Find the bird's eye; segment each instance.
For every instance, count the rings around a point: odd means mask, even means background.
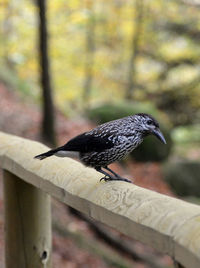
[[[152,120],[148,120],[147,123],[148,125],[152,125],[153,123],[153,121]]]

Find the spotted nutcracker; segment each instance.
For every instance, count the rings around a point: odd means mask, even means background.
[[[36,156],[35,158],[42,160],[53,155],[61,157],[67,157],[78,158],[83,164],[95,168],[99,172],[105,175],[101,180],[109,181],[112,180],[120,180],[130,182],[129,180],[121,177],[107,166],[110,164],[121,159],[136,148],[137,146],[141,144],[144,138],[149,135],[154,135],[162,142],[166,144],[165,138],[160,130],[158,122],[149,114],[141,113],[129,116],[102,124],[87,132],[81,134],[71,139],[64,145]]]

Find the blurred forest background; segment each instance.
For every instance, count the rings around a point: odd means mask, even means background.
[[[199,15],[200,5],[198,1],[182,0],[171,1],[157,0],[150,1],[142,0],[115,0],[111,1],[97,0],[87,0],[83,1],[75,0],[47,1],[47,11],[49,38],[49,55],[51,63],[51,75],[53,83],[55,103],[67,116],[82,112],[85,107],[109,101],[133,100],[139,102],[150,102],[168,114],[172,123],[178,125],[195,123],[199,121],[200,113],[198,109],[200,104],[200,92],[199,88],[200,72],[200,48],[199,44],[200,36]],[[0,7],[0,14],[1,24],[0,41],[1,79],[7,80],[19,90],[28,95],[36,101],[40,100],[37,38],[38,34],[37,1],[14,0],[2,0]]]
[[[114,167],[118,172],[134,178],[136,184],[167,194],[180,196],[199,203],[200,169],[200,52],[200,0],[194,0],[81,0],[58,0],[50,1],[34,0],[0,0],[0,103],[1,107],[0,129],[12,133],[34,139],[38,139],[40,131],[44,141],[51,145],[64,143],[73,136],[89,129],[97,124],[139,112],[151,113],[160,123],[168,144],[164,147],[154,137],[150,137],[120,166],[115,163]],[[58,261],[57,267],[144,267],[126,263],[119,266],[106,256],[103,264],[94,259],[88,264],[89,260],[77,252],[89,266],[83,266],[83,262],[69,265],[70,256],[62,249],[58,259],[67,259],[64,266]],[[73,219],[73,230],[85,231],[90,236],[89,227]],[[56,237],[53,246],[60,250],[67,242]],[[68,214],[65,224],[71,232],[71,218]],[[164,256],[161,261],[166,265],[171,265],[169,261],[163,262]],[[55,213],[58,218],[63,214],[62,206],[60,215]],[[143,248],[137,245],[141,252]],[[56,203],[56,210],[60,206]]]

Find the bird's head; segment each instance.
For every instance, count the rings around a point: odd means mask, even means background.
[[[138,131],[141,132],[144,137],[148,135],[155,135],[162,143],[166,144],[166,141],[159,127],[159,125],[157,121],[150,115],[148,114],[141,113],[134,115],[134,119],[135,125],[136,126]]]

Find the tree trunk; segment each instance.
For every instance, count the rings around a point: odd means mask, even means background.
[[[139,43],[142,30],[143,12],[143,7],[144,3],[143,0],[136,0],[134,10],[134,14],[136,11],[136,17],[134,22],[135,28],[132,38],[131,48],[131,52],[128,70],[127,86],[126,95],[126,99],[132,99],[133,97],[134,86],[136,74],[136,67],[135,62],[138,54],[139,48]]]
[[[49,68],[48,46],[48,34],[47,30],[46,11],[46,0],[37,0],[39,17],[39,53],[41,73],[41,84],[42,88],[43,106],[43,110],[42,133],[42,137],[47,144],[51,145],[55,145],[55,131],[54,108],[52,95],[52,91],[50,75],[49,71],[50,67]]]
[[[87,4],[87,8],[89,9],[90,13],[88,19],[87,27],[86,32],[86,54],[85,73],[85,79],[83,91],[83,99],[84,107],[87,107],[89,100],[92,88],[93,72],[94,59],[95,45],[95,20],[93,8],[93,3],[92,1],[88,1]]]

